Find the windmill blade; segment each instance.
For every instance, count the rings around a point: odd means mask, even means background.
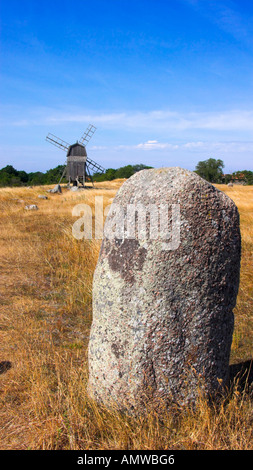
[[[102,166],[98,164],[94,161],[87,157],[86,162],[86,164],[89,170],[90,171],[98,173],[104,173],[106,170]]]
[[[67,151],[70,145],[71,144],[69,144],[63,140],[50,133],[49,133],[47,137],[46,138],[47,141],[61,149],[65,151]]]
[[[94,126],[90,124],[87,128],[85,132],[81,138],[79,142],[81,144],[85,146],[86,146],[95,132],[97,128]]]

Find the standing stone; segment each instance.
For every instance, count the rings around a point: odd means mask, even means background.
[[[54,193],[62,193],[62,190],[60,184],[56,184],[54,187],[54,188],[47,190],[47,192]]]
[[[104,236],[94,277],[93,292],[93,321],[91,329],[89,347],[89,394],[96,400],[109,406],[112,402],[123,410],[141,412],[150,399],[155,405],[169,407],[171,402],[186,403],[195,401],[200,387],[209,395],[219,390],[221,382],[224,386],[228,381],[229,360],[233,329],[233,310],[238,290],[240,263],[240,234],[238,209],[230,198],[193,172],[179,168],[164,168],[140,171],[127,180],[118,191],[107,217],[104,228]],[[133,206],[148,208],[150,203],[159,209],[160,223],[158,236],[148,228],[156,219],[155,212],[146,214],[147,234],[141,238],[135,226],[135,238],[124,238],[119,222]],[[168,228],[172,229],[171,238],[166,237],[166,210],[168,217]],[[133,236],[133,219],[129,218],[127,231]],[[112,233],[117,229],[118,238],[113,238]]]

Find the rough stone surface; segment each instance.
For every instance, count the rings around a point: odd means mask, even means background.
[[[180,204],[180,244],[175,250],[166,250],[160,236],[156,240],[146,239],[109,239],[104,236],[93,282],[93,318],[89,346],[89,376],[88,391],[93,398],[109,406],[113,401],[120,409],[136,412],[142,411],[149,399],[158,406],[169,407],[171,402],[184,403],[195,401],[200,386],[209,394],[216,393],[221,383],[225,385],[228,379],[229,361],[233,329],[233,310],[238,290],[240,263],[240,234],[238,209],[230,198],[194,173],[180,168],[149,169],[136,173],[121,186],[114,200],[114,204],[121,204],[125,210],[128,204],[169,204]],[[112,206],[105,222],[105,229],[112,224],[113,215]]]

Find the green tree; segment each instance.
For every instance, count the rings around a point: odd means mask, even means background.
[[[40,185],[44,184],[45,174],[43,172],[39,172],[39,171],[37,172],[33,172],[29,173],[29,177],[28,182],[29,185]]]
[[[28,182],[29,176],[25,171],[21,170],[22,171],[18,171],[18,177],[21,181],[22,183],[26,183]]]
[[[49,170],[45,173],[44,178],[44,184],[50,184],[57,183],[60,179],[62,175],[65,168],[65,165],[58,165],[57,167]],[[66,182],[67,181],[66,178],[63,178],[62,182]]]
[[[115,179],[115,175],[116,171],[115,169],[110,168],[106,170],[105,175],[105,180],[110,180],[108,181]]]
[[[219,159],[209,158],[209,159],[204,161],[200,161],[197,165],[195,171],[198,175],[210,182],[213,183],[221,183],[223,174],[224,163],[223,161]]]
[[[94,173],[93,177],[94,181],[100,182],[103,181],[109,181],[118,178],[128,178],[134,174],[135,173],[144,169],[149,169],[154,167],[147,166],[143,164],[137,164],[135,165],[129,165],[115,169],[110,168],[106,170],[106,172],[101,174],[99,173]]]
[[[2,170],[0,170],[0,187],[3,187],[10,186],[11,175],[10,175],[6,172]]]
[[[10,186],[18,186],[22,185],[21,179],[19,177],[19,173],[12,165],[8,165],[6,166],[0,170],[0,185],[1,187]]]
[[[247,184],[252,185],[253,185],[253,171],[247,170],[242,171],[243,175],[244,174]]]
[[[233,172],[232,176],[234,176],[238,177],[239,180],[244,181],[247,183],[245,184],[252,185],[253,183],[253,172],[249,170],[242,170],[244,171],[239,171]]]
[[[142,164],[137,164],[133,166],[133,169],[135,173],[144,169],[152,169],[153,167]]]
[[[115,174],[115,178],[128,178],[134,174],[134,171],[132,165],[126,165],[128,166],[121,167],[117,170]]]
[[[6,173],[11,176],[18,176],[18,172],[12,165],[8,165],[6,166],[0,170],[0,173],[4,172],[5,173]]]

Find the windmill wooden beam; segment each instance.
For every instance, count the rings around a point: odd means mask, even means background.
[[[49,133],[45,140],[49,141],[52,144],[63,150],[67,151],[70,145],[71,144],[69,144],[63,140],[54,135],[50,133]]]
[[[79,142],[82,144],[86,146],[92,137],[95,132],[97,128],[93,125],[90,124],[81,138]]]

